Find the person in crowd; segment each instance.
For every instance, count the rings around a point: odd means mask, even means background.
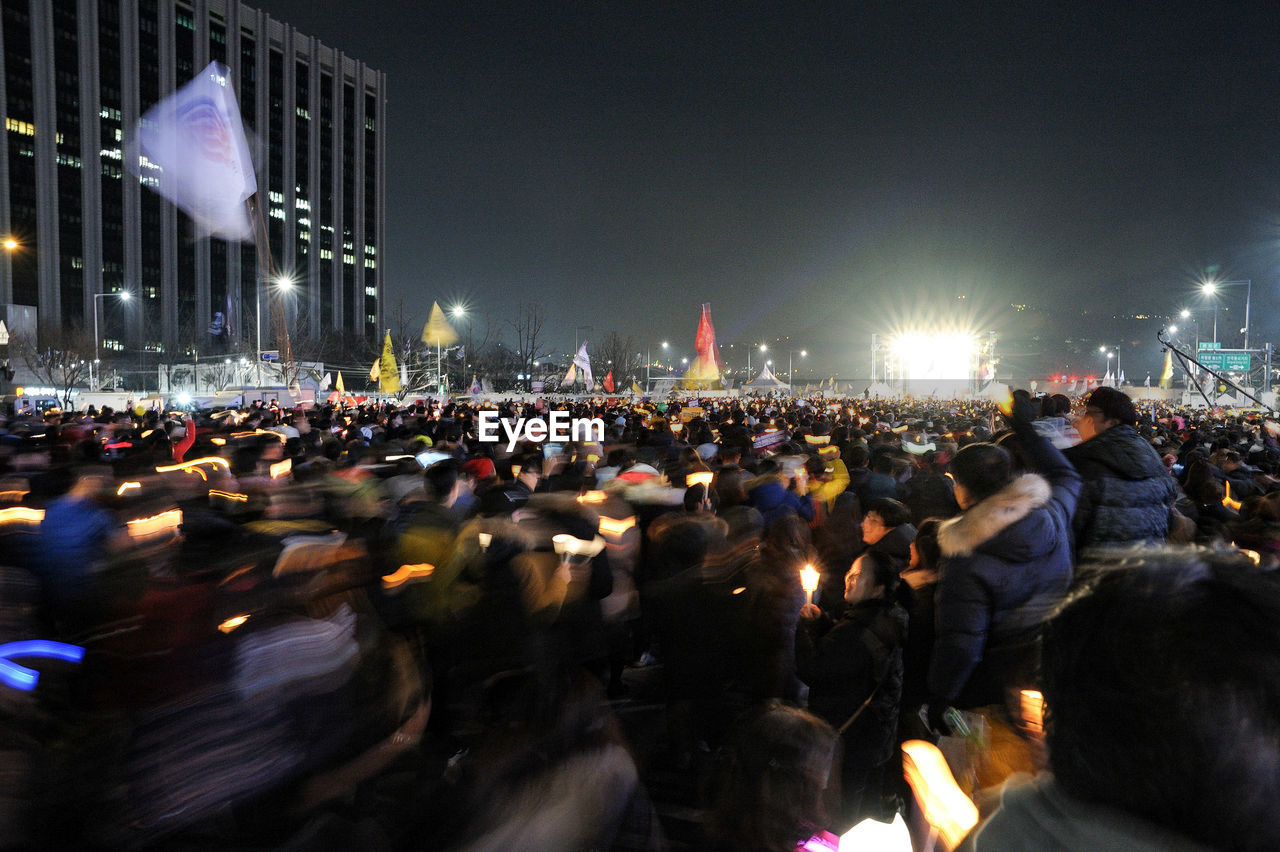
[[[1036,406],[1024,392],[1017,393],[1009,419],[1023,449],[1039,471],[1013,477],[1009,452],[988,443],[973,443],[959,450],[951,466],[962,513],[939,526],[940,576],[936,599],[937,635],[928,675],[930,725],[936,730],[948,729],[943,717],[946,707],[977,708],[1004,705],[1007,688],[1031,681],[1034,671],[1036,642],[1042,620],[1067,592],[1073,577],[1070,524],[1081,487],[1081,477],[1064,456],[1031,426]]]
[[[951,455],[945,451],[928,451],[921,457],[921,468],[902,487],[901,501],[910,509],[912,522],[917,525],[926,518],[933,517],[945,519],[953,516],[960,511],[955,501],[953,480],[945,474]]]
[[[480,513],[485,515],[508,514],[524,507],[528,502],[530,497],[538,487],[542,477],[543,455],[538,452],[530,452],[515,458],[512,467],[514,476],[510,482],[490,488],[484,494],[480,503]]]
[[[927,675],[936,635],[936,609],[935,600],[938,584],[941,555],[938,534],[942,521],[936,518],[928,518],[921,523],[910,545],[910,560],[900,576],[911,592],[911,601],[908,636],[904,651],[904,681],[901,719],[914,722],[916,710],[928,701]]]
[[[1065,394],[1050,394],[1042,398],[1039,416],[1034,422],[1035,430],[1050,440],[1057,449],[1064,450],[1080,443],[1081,437],[1071,421],[1071,401]]]
[[[1136,432],[1137,416],[1131,399],[1120,390],[1100,386],[1087,397],[1074,423],[1083,441],[1064,453],[1082,477],[1084,484],[1073,521],[1077,552],[1086,557],[1095,549],[1161,542],[1168,537],[1170,510],[1176,498],[1176,486],[1153,447]]]
[[[764,706],[741,719],[719,761],[713,782],[702,848],[736,852],[789,852],[827,829],[830,793],[839,744],[831,725],[813,714],[794,706],[778,703]]]
[[[845,601],[849,606],[836,622],[811,603],[800,610],[804,627],[797,645],[797,674],[809,687],[809,707],[838,730],[843,742],[841,785],[843,821],[850,825],[868,816],[880,819],[891,815],[892,805],[886,802],[886,768],[894,754],[903,681],[903,649],[907,634],[908,614],[897,601],[898,565],[884,553],[869,551],[856,559],[845,576]]]
[[[973,832],[969,842],[977,852],[1009,849],[1124,850],[1219,849],[1264,850],[1280,848],[1280,772],[1280,586],[1273,575],[1256,573],[1249,561],[1205,551],[1152,549],[1132,555],[1109,570],[1094,571],[1046,623],[1043,633],[1041,690],[1047,707],[1045,730],[1050,772],[1002,791],[999,809]]]
[[[775,459],[766,459],[761,461],[757,469],[758,476],[749,484],[747,505],[758,510],[764,518],[766,530],[782,519],[797,516],[807,522],[814,518],[813,504],[801,492],[797,493],[794,477],[788,474],[787,468]]]
[[[882,449],[873,453],[870,459],[870,472],[861,483],[855,485],[858,495],[864,506],[869,506],[873,501],[883,498],[897,499],[898,495],[898,483],[894,476],[895,460],[890,451]]]
[[[123,551],[128,541],[124,526],[114,512],[104,504],[111,477],[103,471],[91,468],[78,471],[69,491],[49,503],[40,524],[40,551],[37,569],[45,597],[57,615],[65,615],[89,606],[94,595],[94,586],[110,557]]]
[[[901,502],[890,498],[880,498],[867,504],[861,525],[862,539],[868,550],[886,554],[900,569],[906,566],[910,558],[910,544],[916,534],[916,529],[910,522],[910,512]]]

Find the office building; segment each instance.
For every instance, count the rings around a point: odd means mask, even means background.
[[[255,244],[198,238],[186,216],[149,188],[146,167],[135,177],[124,163],[124,143],[140,116],[215,60],[228,66],[254,156],[260,206],[276,268],[297,285],[285,302],[294,339],[342,334],[376,337],[380,325],[385,235],[385,74],[235,0],[0,0],[0,45],[6,142],[0,152],[0,305],[34,305],[45,340],[76,328],[91,333],[97,318],[102,353],[152,353],[157,360],[179,359],[208,346],[208,326],[218,310],[228,314],[234,349],[252,350],[261,316],[263,346],[268,345],[268,281],[260,282]],[[111,298],[124,290],[137,298]]]

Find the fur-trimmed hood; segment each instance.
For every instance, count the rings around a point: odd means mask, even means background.
[[[1018,477],[997,493],[984,499],[958,516],[943,523],[937,532],[942,557],[968,557],[980,547],[1049,502],[1053,493],[1049,484],[1041,475],[1029,473]],[[1051,530],[1043,531],[1049,540],[1035,541],[1042,538],[1036,530],[1028,530],[1029,536],[1017,544],[1029,546],[1028,550],[1038,549],[1037,544],[1049,548],[1055,543]],[[1027,556],[1035,555],[1028,551]]]

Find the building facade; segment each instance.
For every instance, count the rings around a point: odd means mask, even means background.
[[[98,331],[101,353],[153,352],[158,359],[180,358],[209,346],[208,326],[218,311],[227,315],[233,349],[251,351],[261,328],[262,346],[269,346],[269,291],[279,280],[261,280],[257,245],[196,237],[190,219],[149,187],[145,167],[136,178],[124,162],[124,144],[143,113],[216,60],[228,66],[255,161],[259,204],[275,268],[293,285],[283,302],[294,339],[342,333],[375,337],[381,325],[385,231],[385,74],[235,0],[0,0],[0,44],[6,141],[0,152],[0,304],[34,305],[45,340],[66,330]],[[134,299],[111,298],[126,290]]]

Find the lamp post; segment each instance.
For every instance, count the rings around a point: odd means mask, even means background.
[[[747,347],[747,382],[751,381],[751,354],[754,344],[752,344]],[[767,352],[767,345],[762,342],[759,346],[759,351],[763,353]]]
[[[793,386],[792,363],[792,356],[797,352],[790,350],[788,352],[788,383],[789,391]],[[803,358],[807,358],[807,350],[798,350],[798,354]]]
[[[1104,376],[1110,372],[1110,359],[1114,357],[1116,360],[1116,365],[1115,386],[1119,386],[1120,359],[1119,354],[1119,348],[1117,347],[1113,350],[1109,350],[1105,345],[1099,347],[1099,352],[1105,356],[1104,369]]]
[[[1249,332],[1251,297],[1251,279],[1242,279],[1220,282],[1205,282],[1201,287],[1202,292],[1210,296],[1216,296],[1218,287],[1245,285],[1246,289],[1246,297],[1244,326],[1242,330],[1243,336],[1243,349],[1247,350],[1249,346]],[[1217,342],[1217,313],[1218,303],[1215,297],[1214,304],[1215,317],[1214,324],[1214,341]]]
[[[459,321],[466,320],[467,332],[467,341],[464,347],[462,362],[460,365],[460,387],[466,382],[465,377],[465,373],[467,369],[467,364],[465,360],[465,356],[470,353],[472,328],[469,319],[469,313],[465,304],[459,304],[451,307],[449,312],[450,316],[455,322]]]
[[[99,309],[99,300],[109,297],[117,297],[122,301],[126,302],[130,300],[132,294],[126,290],[104,293],[92,294],[93,302],[94,339],[95,346],[94,359],[90,372],[90,382],[96,390],[94,375],[94,370],[100,362],[99,353],[100,342],[98,317]],[[5,245],[7,249],[10,240],[6,240]]]

